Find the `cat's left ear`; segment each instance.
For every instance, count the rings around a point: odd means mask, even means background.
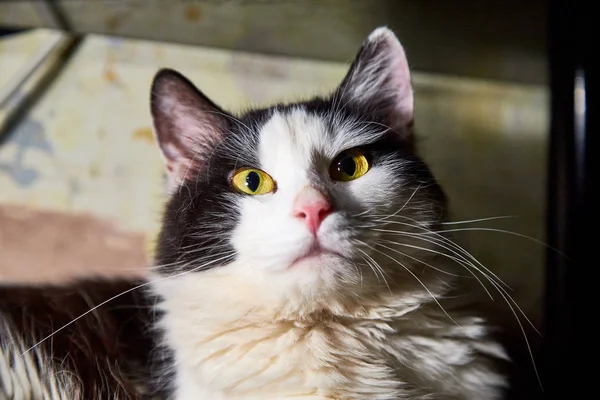
[[[157,73],[152,84],[151,95],[151,110],[156,138],[167,167],[169,192],[180,185],[187,179],[193,179],[207,164],[213,149],[227,131],[230,121],[229,116],[202,93],[187,79],[176,71],[168,69],[163,69]]]
[[[409,139],[412,134],[413,114],[413,93],[409,68],[404,49],[393,32],[385,27],[380,27],[372,32],[363,44],[350,69],[336,93],[347,104],[351,104],[378,117],[395,131]]]

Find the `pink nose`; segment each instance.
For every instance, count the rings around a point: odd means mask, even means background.
[[[331,211],[331,206],[329,201],[323,193],[312,187],[305,187],[297,196],[293,205],[293,216],[302,220],[310,231],[315,237],[322,222]]]

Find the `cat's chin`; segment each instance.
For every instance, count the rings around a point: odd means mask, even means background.
[[[290,265],[289,269],[297,269],[318,268],[322,265],[323,261],[329,257],[338,257],[332,253],[318,252],[320,253],[314,253],[302,256],[297,259]]]
[[[327,262],[333,260],[342,258],[342,256],[333,251],[326,249],[319,245],[313,245],[310,249],[300,256],[298,257],[291,263],[289,268],[318,268],[322,263]]]

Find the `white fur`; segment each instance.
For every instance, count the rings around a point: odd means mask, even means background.
[[[57,368],[50,355],[40,347],[36,347],[25,353],[28,347],[23,341],[6,316],[0,314],[0,400],[26,400],[30,399],[41,400],[72,400],[81,398],[81,383],[70,371],[62,371],[60,367]]]
[[[277,182],[277,192],[265,195],[244,197],[240,204],[241,216],[231,241],[237,253],[235,262],[200,273],[191,273],[157,281],[153,288],[165,300],[158,305],[166,313],[160,324],[165,332],[165,343],[175,351],[176,399],[412,399],[498,399],[505,381],[493,368],[487,357],[505,358],[502,348],[488,339],[483,321],[447,307],[454,320],[450,319],[432,298],[441,299],[448,289],[447,278],[430,269],[415,274],[412,259],[403,259],[404,266],[370,249],[375,236],[357,225],[356,215],[368,211],[389,215],[399,210],[407,200],[401,173],[403,166],[383,160],[356,181],[337,183],[329,179],[328,168],[332,158],[344,150],[371,142],[382,134],[381,129],[355,133],[362,127],[349,121],[336,127],[336,132],[328,132],[324,121],[299,107],[291,112],[273,114],[260,133],[259,166]],[[307,186],[314,186],[331,197],[335,210],[324,221],[317,235],[322,246],[345,256],[326,255],[292,265],[311,245],[311,234],[300,220],[292,215],[293,199]],[[363,260],[367,256],[384,268],[385,276],[376,275]],[[451,270],[450,266],[437,263],[436,267]]]

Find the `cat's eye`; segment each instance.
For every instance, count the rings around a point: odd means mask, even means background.
[[[250,168],[243,168],[236,170],[232,176],[231,181],[232,186],[237,190],[242,193],[253,195],[260,195],[272,192],[275,188],[275,183],[271,177],[266,173],[258,169]]]
[[[329,169],[330,175],[334,180],[341,181],[351,181],[359,178],[366,174],[371,167],[369,157],[361,151],[357,149],[349,149],[339,154],[332,162]]]

